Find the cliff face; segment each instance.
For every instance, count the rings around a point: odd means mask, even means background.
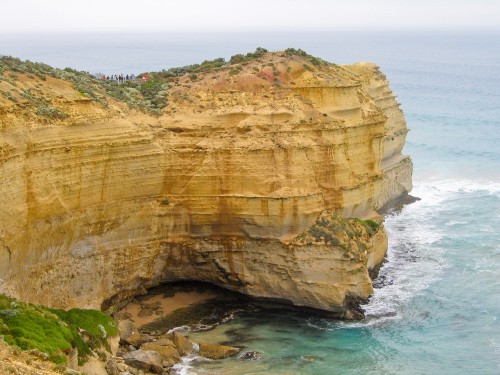
[[[307,57],[268,53],[255,60],[204,73],[177,78],[168,91],[168,104],[157,117],[131,108],[119,101],[103,96],[94,101],[84,96],[67,80],[16,73],[15,80],[5,71],[0,86],[0,164],[0,290],[25,300],[61,307],[100,307],[162,282],[187,279],[207,281],[254,296],[343,313],[347,297],[368,297],[372,290],[367,270],[378,266],[386,251],[386,238],[382,224],[371,230],[363,223],[345,221],[344,217],[376,217],[375,210],[411,188],[412,161],[401,154],[407,131],[404,118],[385,78],[374,64],[341,66],[323,63],[313,66]],[[333,242],[321,235],[311,237],[306,233],[316,226],[319,216],[336,228]],[[26,92],[56,109],[65,116],[48,116],[22,97]]]

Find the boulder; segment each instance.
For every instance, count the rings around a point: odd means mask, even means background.
[[[156,341],[143,344],[141,347],[142,350],[150,351],[154,351],[160,354],[162,358],[164,365],[168,366],[172,366],[177,363],[181,361],[180,354],[178,350],[172,341],[167,339],[161,339]]]
[[[109,357],[105,365],[105,369],[109,375],[122,375],[131,369],[131,367],[126,364],[123,358],[119,357]]]
[[[155,351],[149,350],[137,350],[125,354],[124,357],[125,363],[129,365],[138,369],[148,371],[157,374],[163,374],[163,361],[161,355]]]
[[[120,320],[117,322],[117,326],[120,333],[120,342],[123,344],[128,344],[136,347],[140,346],[143,341],[140,334],[138,330],[135,326],[133,321],[129,319],[125,320]]]
[[[178,350],[181,356],[190,355],[193,351],[193,343],[188,339],[184,336],[180,334],[176,331],[173,331],[169,336],[170,340],[174,343]]]
[[[222,345],[217,344],[203,343],[199,343],[199,351],[201,356],[211,359],[221,359],[229,357],[238,353],[240,350],[239,348]]]

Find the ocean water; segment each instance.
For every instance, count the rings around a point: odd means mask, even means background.
[[[234,359],[202,362],[188,358],[177,372],[187,374],[477,374],[500,374],[500,34],[459,32],[451,33],[413,32],[391,33],[365,32],[244,34],[94,35],[0,35],[0,53],[43,62],[60,67],[68,66],[92,72],[115,73],[137,73],[193,63],[252,50],[259,46],[274,50],[290,47],[300,48],[329,61],[340,63],[371,61],[379,64],[388,77],[405,113],[410,131],[404,152],[412,156],[414,163],[414,195],[422,199],[385,219],[390,239],[388,256],[377,280],[374,295],[365,307],[367,318],[359,322],[338,322],[279,310],[246,312],[208,332],[193,334],[193,337],[242,346],[248,351],[258,351],[261,357],[253,362]]]

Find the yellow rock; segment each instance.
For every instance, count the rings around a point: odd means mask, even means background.
[[[142,350],[149,351],[154,351],[160,354],[163,360],[164,365],[171,366],[179,362],[180,362],[180,353],[172,342],[173,341],[163,339],[158,341],[145,343],[141,347]]]
[[[191,354],[193,350],[193,344],[189,339],[175,331],[173,331],[169,336],[181,355],[183,356]]]
[[[368,297],[373,289],[367,272],[384,258],[387,238],[382,226],[373,234],[359,233],[358,240],[346,243],[353,254],[320,240],[300,245],[293,241],[311,228],[322,212],[339,212],[345,217],[377,217],[375,210],[411,188],[412,160],[401,154],[407,132],[405,120],[386,79],[375,65],[364,63],[342,66],[327,64],[311,67],[307,57],[270,53],[245,65],[237,75],[229,75],[227,69],[198,74],[195,81],[184,75],[169,91],[169,103],[158,117],[128,108],[125,104],[107,97],[108,107],[82,97],[69,82],[49,77],[44,81],[18,74],[17,90],[36,89],[69,117],[43,122],[31,106],[21,101],[14,103],[0,97],[0,291],[24,300],[59,307],[104,307],[161,282],[183,280],[206,281],[256,297],[277,299],[301,306],[307,306],[342,313],[349,298]]]
[[[199,343],[199,351],[201,356],[211,359],[223,359],[234,355],[240,352],[239,348],[232,347],[223,345],[206,343]]]

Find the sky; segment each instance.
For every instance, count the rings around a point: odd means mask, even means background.
[[[460,29],[475,30],[500,29],[500,0],[342,0],[185,0],[14,0],[3,6],[3,16],[0,25],[0,33],[63,32],[179,32],[220,31],[332,30],[345,29],[354,30],[379,29]]]

